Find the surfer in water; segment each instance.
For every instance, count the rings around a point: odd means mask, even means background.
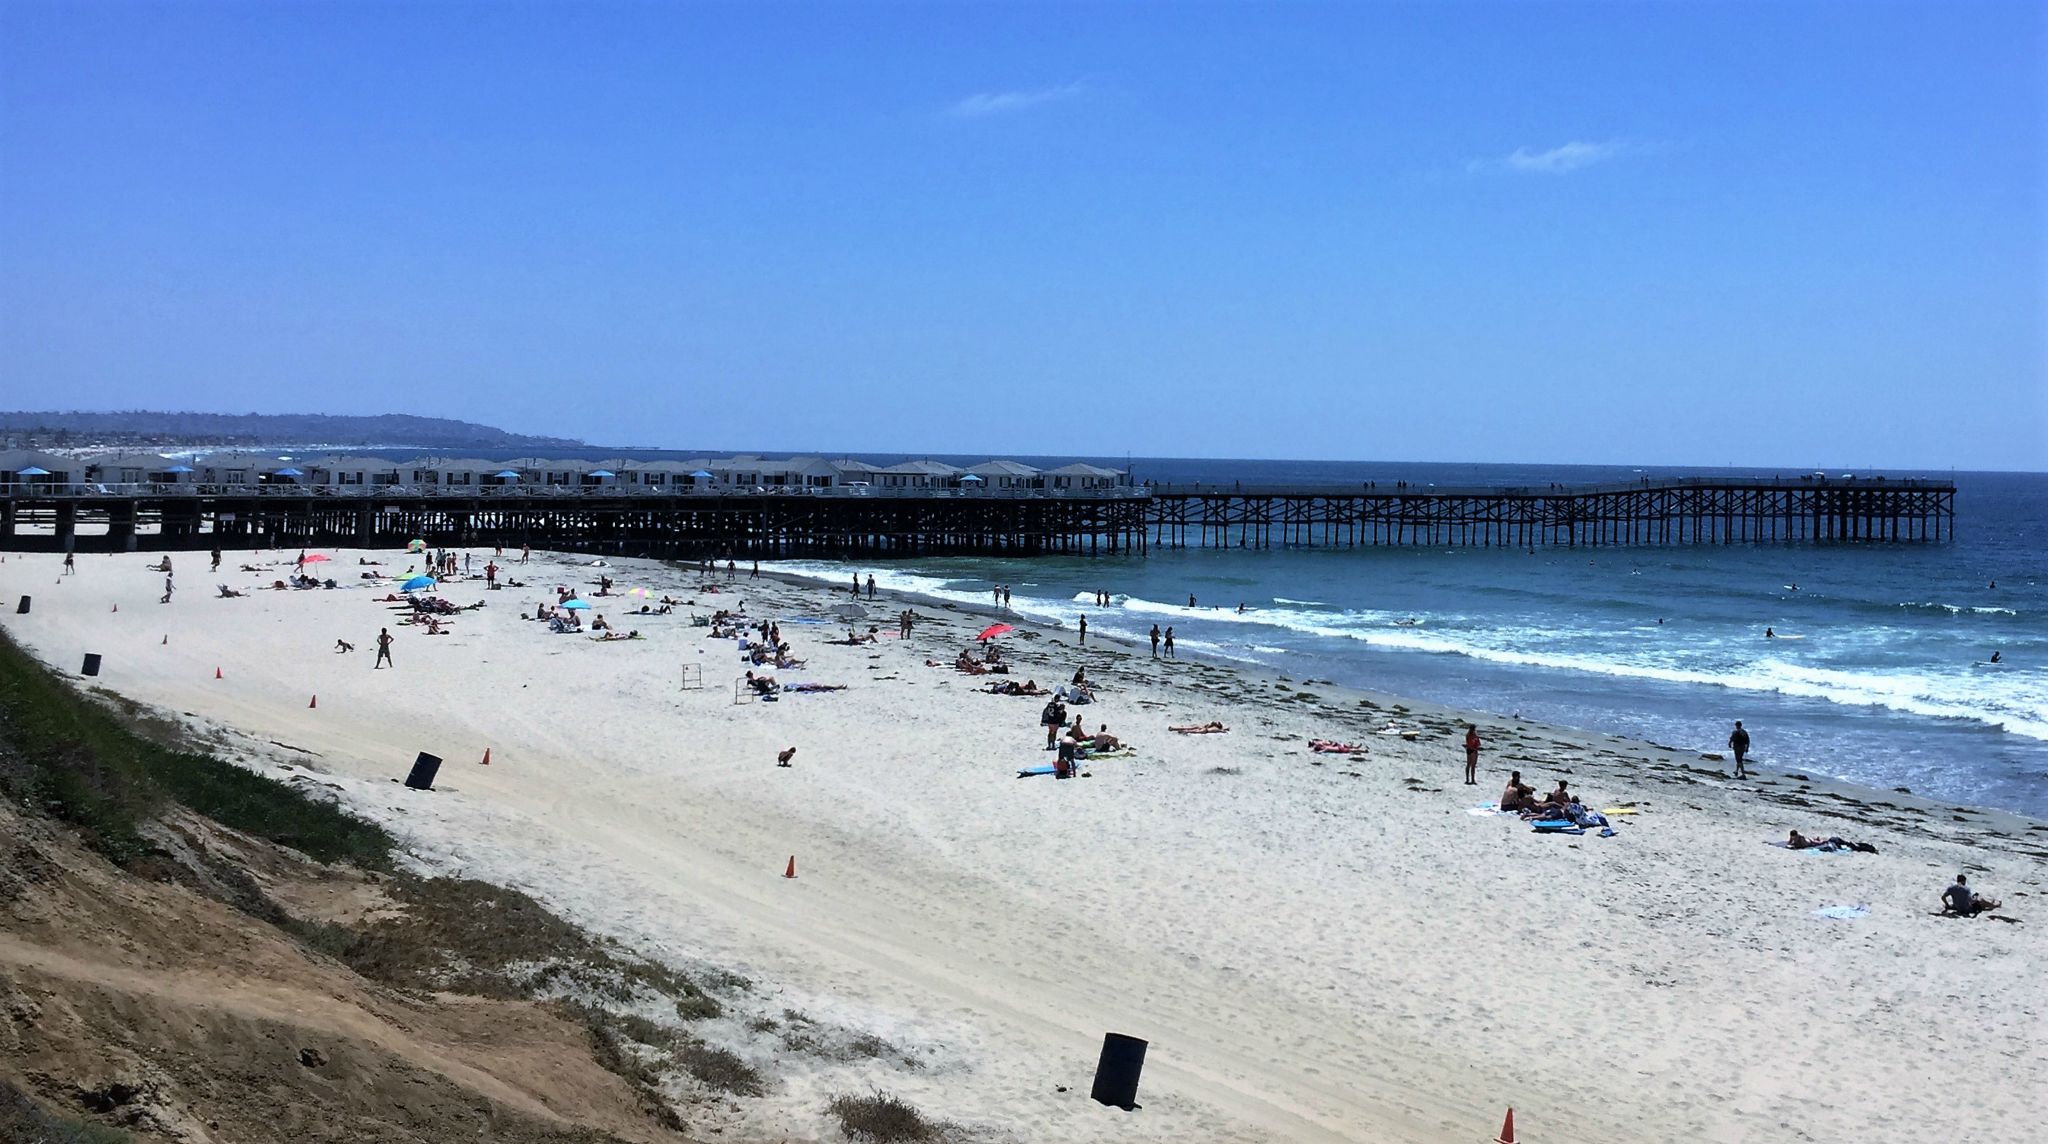
[[[1765,638],[1770,639],[1776,639],[1776,634],[1772,627],[1767,626],[1765,634]]]
[[[1994,651],[1991,656],[1989,662],[1993,664],[1998,664],[2002,662],[2002,653],[1998,651]]]

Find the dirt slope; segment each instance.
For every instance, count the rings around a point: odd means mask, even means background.
[[[681,1138],[654,1125],[624,1081],[596,1065],[586,1030],[533,1003],[435,995],[414,997],[374,984],[274,927],[179,883],[137,878],[84,849],[59,827],[0,806],[0,1077],[70,1115],[126,1128],[140,1138],[229,1144],[489,1140],[519,1144],[677,1141]],[[178,866],[183,881],[205,876],[205,866],[246,872],[268,898],[307,920],[351,922],[386,906],[371,877],[317,866],[274,846],[233,835],[187,814],[167,824],[166,847],[203,849],[210,863]]]

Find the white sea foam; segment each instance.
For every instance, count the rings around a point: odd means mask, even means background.
[[[1339,612],[1273,608],[1239,614],[1232,608],[1194,607],[1119,595],[1118,613],[1141,621],[1137,630],[1091,616],[1091,630],[1100,635],[1143,642],[1149,621],[1246,625],[1283,630],[1298,635],[1355,641],[1379,648],[1468,657],[1502,665],[1580,672],[1685,685],[1702,685],[1815,699],[1847,706],[1880,707],[1927,717],[1973,721],[2048,742],[2048,676],[2035,670],[1988,673],[1965,670],[1872,672],[1843,671],[1770,658],[1724,665],[1677,661],[1661,643],[1636,655],[1556,650],[1560,646],[1588,647],[1615,633],[1502,625],[1465,630],[1401,625],[1402,613],[1368,610]],[[876,572],[877,585],[980,606],[991,602],[988,591],[947,587],[958,579],[884,570]],[[1228,656],[1286,654],[1263,642],[1214,641],[1181,632],[1176,637],[1180,647]],[[1021,616],[1053,625],[1070,626],[1075,612],[1070,602],[1014,597],[1010,610]],[[777,570],[837,584],[847,575],[842,564],[776,564]],[[1698,658],[1724,658],[1727,649],[1702,648]],[[1088,603],[1093,594],[1081,593],[1076,602]]]

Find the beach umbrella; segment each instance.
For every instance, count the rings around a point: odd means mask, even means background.
[[[417,538],[410,541],[407,546],[407,551],[413,553],[425,552],[426,544],[424,539]]]
[[[713,478],[714,474],[708,471],[702,470],[697,470],[688,475],[695,479],[709,479]]]
[[[630,589],[625,593],[628,597],[638,599],[646,599],[651,598],[652,594],[649,589],[637,587]]]
[[[601,469],[597,469],[587,473],[588,476],[595,478],[607,478],[616,477],[615,473],[609,470]]]
[[[503,470],[495,474],[496,479],[504,479],[515,480],[519,479],[520,475],[518,471],[509,470]]]
[[[962,476],[960,479],[962,483],[982,483],[983,478],[975,474],[970,473]]]
[[[417,575],[406,581],[402,586],[402,590],[409,592],[428,588],[435,585],[436,581],[433,577],[426,575]]]
[[[587,610],[592,606],[585,600],[578,598],[565,601],[560,605],[563,609],[570,610]]]
[[[979,641],[985,641],[995,637],[1010,633],[1015,630],[1013,625],[1005,623],[997,623],[985,629],[975,638]]]
[[[273,475],[278,476],[293,477],[304,476],[303,472],[296,468],[287,467],[275,471]]]
[[[868,613],[864,606],[854,603],[843,603],[833,607],[831,610],[834,615],[849,621],[855,621],[867,618]]]
[[[36,466],[29,466],[29,467],[19,470],[18,475],[24,477],[28,477],[45,476],[50,475],[49,471]]]
[[[304,563],[328,562],[331,558],[323,554],[315,553],[304,556]]]
[[[184,465],[175,465],[170,467],[163,471],[170,473],[174,473],[187,474],[195,471],[192,467]]]

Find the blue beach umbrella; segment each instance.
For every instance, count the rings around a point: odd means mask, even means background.
[[[609,470],[600,469],[590,471],[587,475],[596,478],[605,478],[616,477],[615,473]]]
[[[494,474],[497,479],[509,479],[514,480],[519,479],[520,475],[518,471],[507,469]]]
[[[45,476],[50,475],[49,471],[36,466],[29,466],[29,467],[19,470],[18,475],[25,477]]]
[[[192,467],[183,465],[174,465],[163,471],[170,473],[191,473],[195,471]]]
[[[304,476],[303,472],[299,469],[287,467],[282,469],[276,470],[273,475],[278,476],[291,477]]]
[[[710,479],[715,475],[710,472],[703,470],[698,470],[688,474],[695,479]]]
[[[578,598],[568,600],[562,603],[561,607],[568,610],[585,610],[589,609],[591,605],[583,599]]]
[[[409,592],[428,588],[435,585],[436,581],[433,577],[426,575],[417,575],[406,581],[402,586],[402,590]]]

